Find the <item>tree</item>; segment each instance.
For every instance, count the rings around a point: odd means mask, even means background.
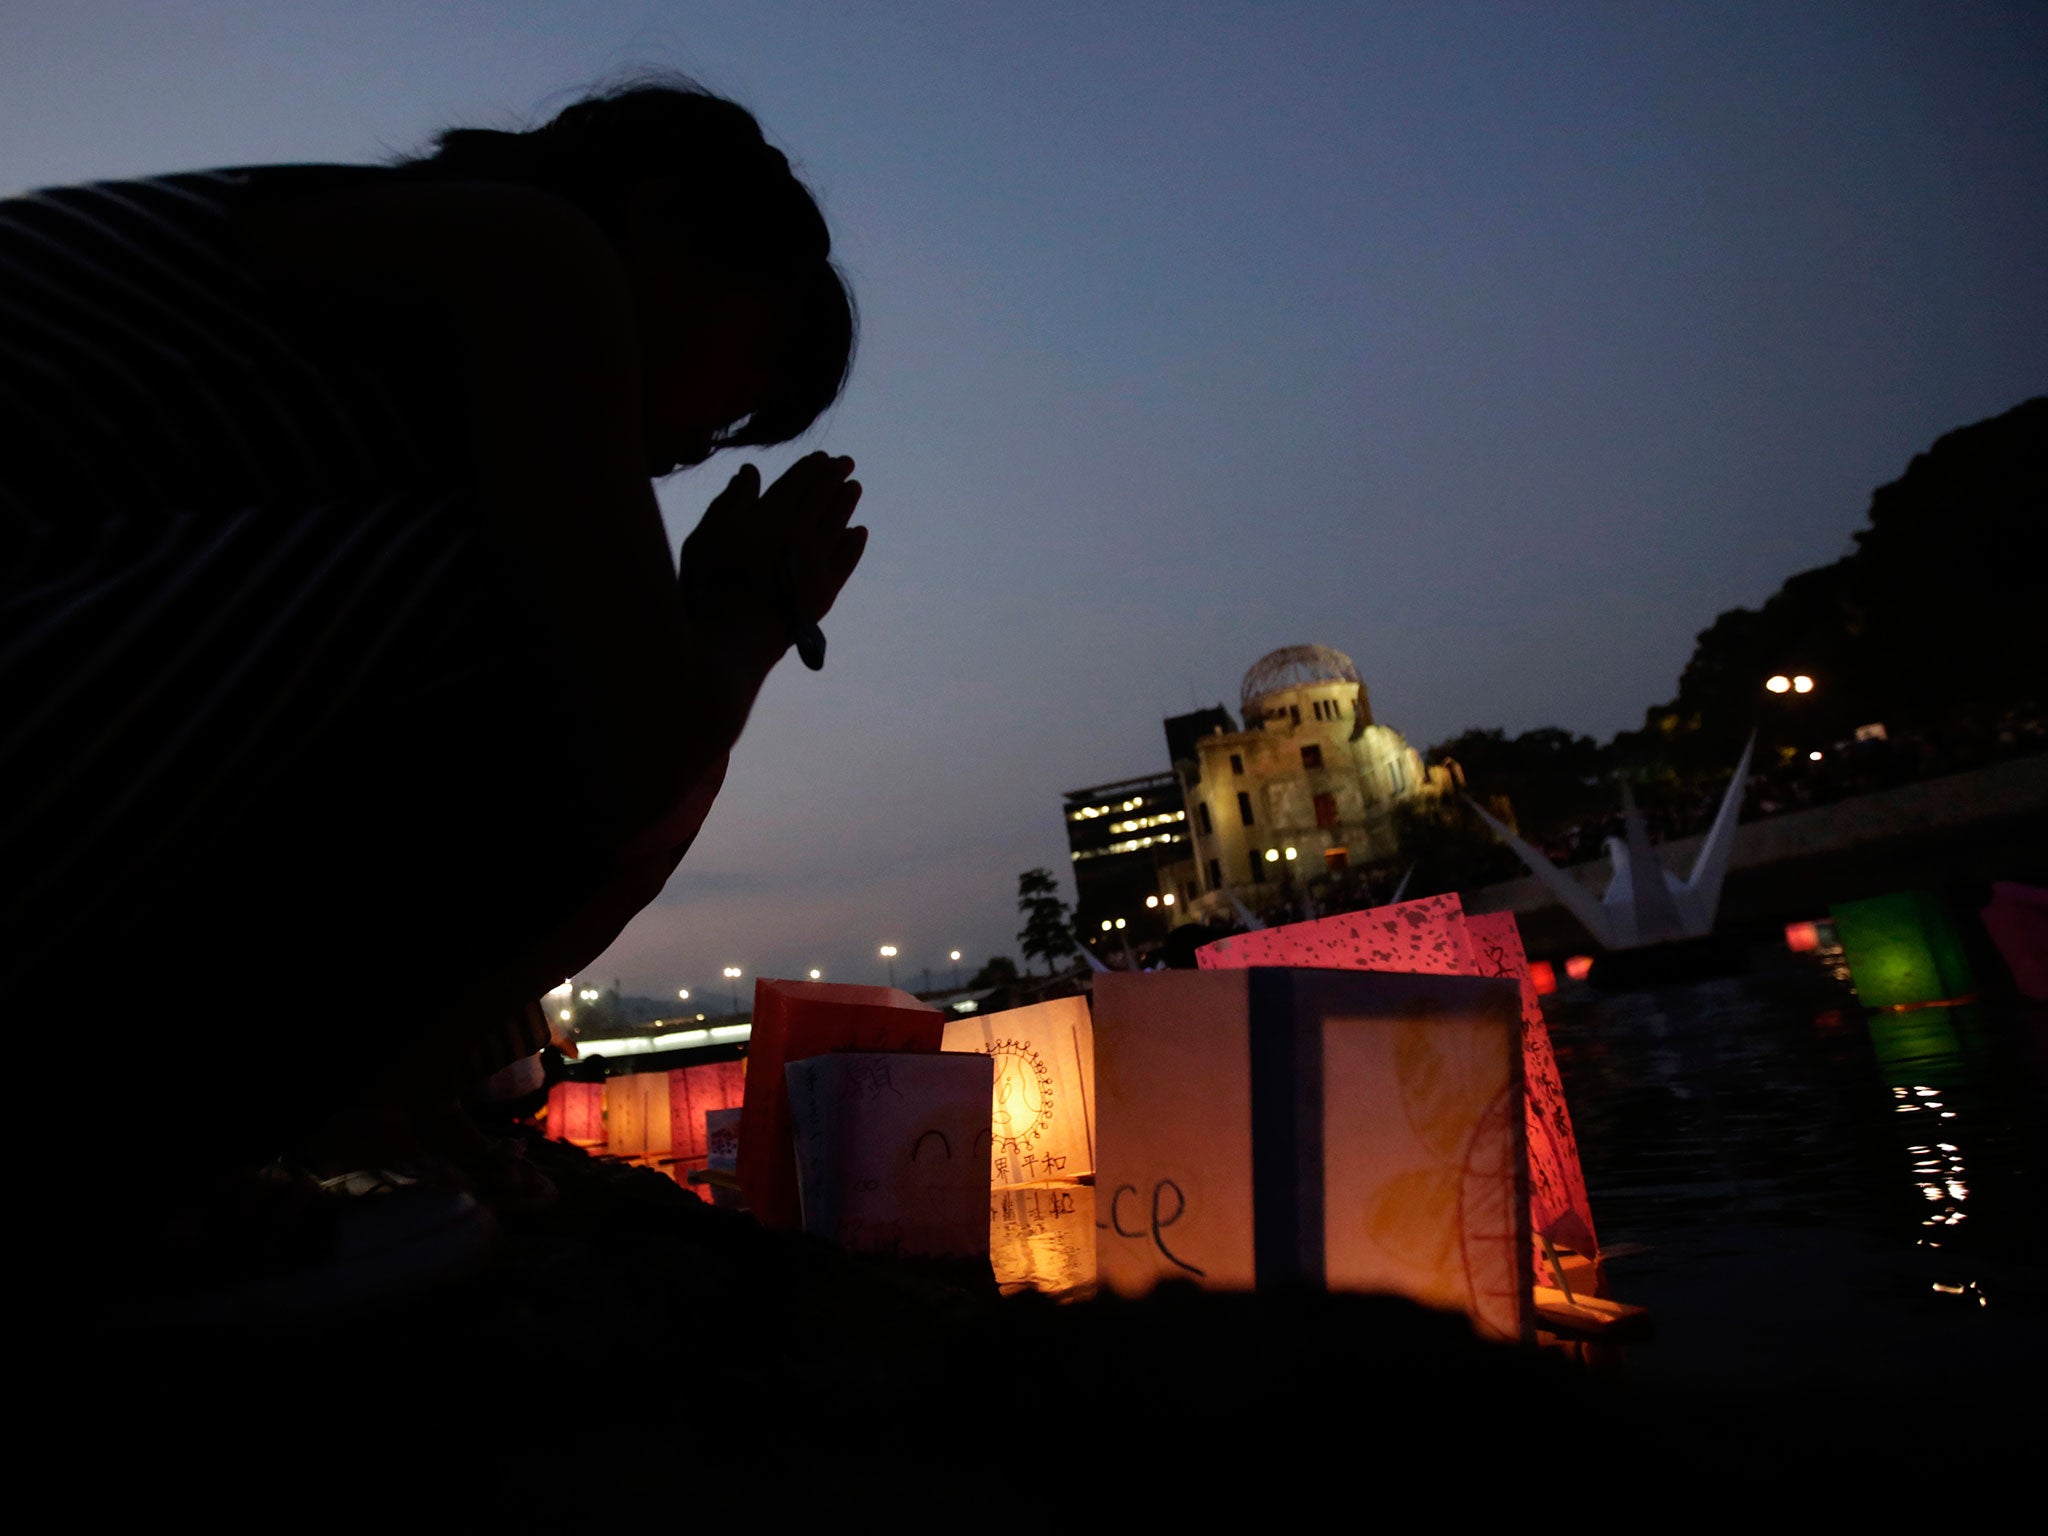
[[[1506,796],[1525,835],[1542,837],[1561,824],[1608,808],[1610,795],[1603,787],[1606,764],[1603,752],[1591,738],[1546,726],[1509,738],[1502,729],[1470,730],[1430,748],[1426,757],[1432,765],[1455,759],[1462,771],[1467,790],[1483,803],[1494,796]]]
[[[983,989],[996,987],[1018,980],[1020,975],[1017,963],[1006,956],[998,955],[990,959],[968,982],[969,989]]]
[[[1683,778],[1725,768],[1754,726],[1765,750],[1843,739],[1856,725],[1881,721],[1896,729],[1937,725],[1955,709],[2007,707],[2038,701],[2048,641],[2048,607],[2038,600],[2036,566],[2019,553],[2030,546],[2048,493],[2048,397],[2035,397],[1997,417],[1949,432],[1911,460],[1902,477],[1875,490],[1853,554],[1789,577],[1758,609],[1730,609],[1699,634],[1674,700],[1650,707],[1641,730],[1618,734],[1607,750],[1612,766],[1637,779]],[[1765,677],[1800,673],[1816,679],[1812,694],[1774,698],[1762,690]]]
[[[1042,958],[1047,962],[1049,975],[1063,961],[1077,952],[1068,906],[1059,898],[1057,882],[1050,869],[1036,868],[1020,874],[1018,886],[1018,906],[1025,919],[1025,926],[1017,936],[1025,959]]]

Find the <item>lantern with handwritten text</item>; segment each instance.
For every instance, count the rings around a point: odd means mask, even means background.
[[[802,1224],[786,1073],[788,1064],[834,1051],[940,1051],[945,1019],[939,1011],[894,988],[762,979],[757,981],[738,1159],[738,1178],[748,1206],[764,1225],[788,1229]]]
[[[967,1053],[848,1052],[817,1055],[790,1063],[785,1069],[804,1229],[852,1251],[901,1256],[986,1261],[989,1249],[988,1201],[990,1057]]]
[[[1129,1294],[1178,1278],[1216,1289],[1308,1284],[1336,1289],[1392,1292],[1468,1314],[1482,1335],[1518,1340],[1534,1331],[1526,1268],[1529,1240],[1519,986],[1509,979],[1254,968],[1096,976],[1096,1244],[1102,1284]]]
[[[1094,1050],[1092,1024],[1086,1000],[1076,997],[948,1021],[943,1039],[946,1051],[985,1054],[994,1065],[990,1125],[990,1254],[999,1288],[1064,1293],[1084,1289],[1095,1280],[1093,1101]]]
[[[1545,1244],[1544,1269],[1577,1255],[1595,1268],[1588,1281],[1597,1289],[1598,1245],[1572,1123],[1539,997],[1543,969],[1527,960],[1512,913],[1467,914],[1455,893],[1252,932],[1216,942],[1197,951],[1197,963],[1205,968],[1269,965],[1313,966],[1381,972],[1491,976],[1515,979],[1520,986],[1532,1232]]]

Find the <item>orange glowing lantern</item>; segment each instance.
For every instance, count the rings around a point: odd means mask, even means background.
[[[1820,942],[1818,925],[1812,921],[1788,923],[1784,928],[1784,937],[1787,950],[1796,953],[1810,953],[1819,949]]]
[[[1567,977],[1574,981],[1583,981],[1590,976],[1593,965],[1592,957],[1583,955],[1577,955],[1566,958],[1565,969]]]
[[[742,1062],[734,1060],[668,1070],[669,1154],[675,1161],[673,1172],[678,1181],[707,1201],[715,1203],[710,1184],[690,1182],[688,1174],[713,1167],[709,1118],[721,1112],[739,1112],[744,1100],[745,1070]]]
[[[1502,977],[1516,979],[1521,993],[1523,1074],[1525,1086],[1530,1218],[1533,1232],[1546,1243],[1543,1266],[1554,1267],[1561,1251],[1591,1257],[1598,1251],[1591,1210],[1563,1086],[1540,1005],[1537,967],[1527,961],[1512,913],[1467,915],[1455,893],[1362,912],[1256,931],[1214,943],[1197,951],[1198,964],[1206,968],[1258,965],[1309,965],[1378,972]]]
[[[1084,999],[1070,998],[947,1022],[944,1038],[946,1051],[981,1053],[994,1062],[990,1133],[989,1245],[997,1284],[1006,1291],[1029,1289],[1058,1293],[1080,1290],[1095,1279],[1092,1118],[1094,1059],[1092,1020]]]
[[[1103,1284],[1133,1294],[1174,1278],[1222,1289],[1306,1283],[1333,1289],[1392,1292],[1466,1313],[1483,1335],[1517,1340],[1533,1336],[1519,984],[1503,978],[1255,968],[1097,975],[1096,980],[1098,1261]]]
[[[669,1074],[665,1071],[613,1075],[606,1084],[607,1151],[614,1156],[641,1158],[660,1158],[671,1150],[671,1120]]]
[[[1532,961],[1529,967],[1529,974],[1531,982],[1539,996],[1553,995],[1559,989],[1554,968],[1549,961]]]
[[[605,1084],[601,1082],[567,1081],[554,1084],[549,1091],[546,1120],[546,1137],[584,1148],[603,1146],[606,1139],[605,1108]]]
[[[738,1160],[738,1178],[747,1203],[765,1225],[789,1230],[802,1224],[802,1210],[793,1150],[793,1128],[785,1070],[789,1064],[830,1052],[940,1051],[945,1015],[896,988],[764,979],[757,980]]]

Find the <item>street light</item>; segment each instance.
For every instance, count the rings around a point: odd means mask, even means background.
[[[889,982],[891,987],[896,986],[896,979],[894,974],[893,961],[899,951],[894,944],[885,944],[880,947],[879,954],[887,961]]]
[[[809,979],[815,982],[822,978],[822,970],[814,967],[809,970],[808,975]]]
[[[963,953],[957,949],[949,950],[949,959],[954,965],[954,990],[959,991],[961,984],[959,966]]]
[[[685,988],[678,989],[678,996],[679,1000],[688,1001],[691,995],[689,989]]]
[[[1791,680],[1793,691],[1800,694],[1812,692],[1815,686],[1814,681],[1811,677],[1804,675],[1795,675]]]
[[[739,1001],[738,982],[743,973],[742,968],[735,966],[728,966],[723,969],[722,975],[731,983],[731,990],[733,1002],[733,1013],[736,1017],[741,1010]]]
[[[1773,675],[1764,684],[1766,690],[1772,693],[1781,695],[1790,691],[1793,685],[1790,678],[1784,675]]]

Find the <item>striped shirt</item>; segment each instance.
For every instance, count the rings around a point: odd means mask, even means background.
[[[0,740],[0,979],[91,918],[103,895],[158,860],[185,858],[255,784],[273,782],[338,732],[363,730],[386,704],[458,689],[483,659],[470,622],[491,589],[463,469],[420,413],[433,403],[418,381],[396,381],[297,341],[237,254],[236,212],[249,199],[380,172],[368,167],[269,167],[50,189],[0,203]]]

